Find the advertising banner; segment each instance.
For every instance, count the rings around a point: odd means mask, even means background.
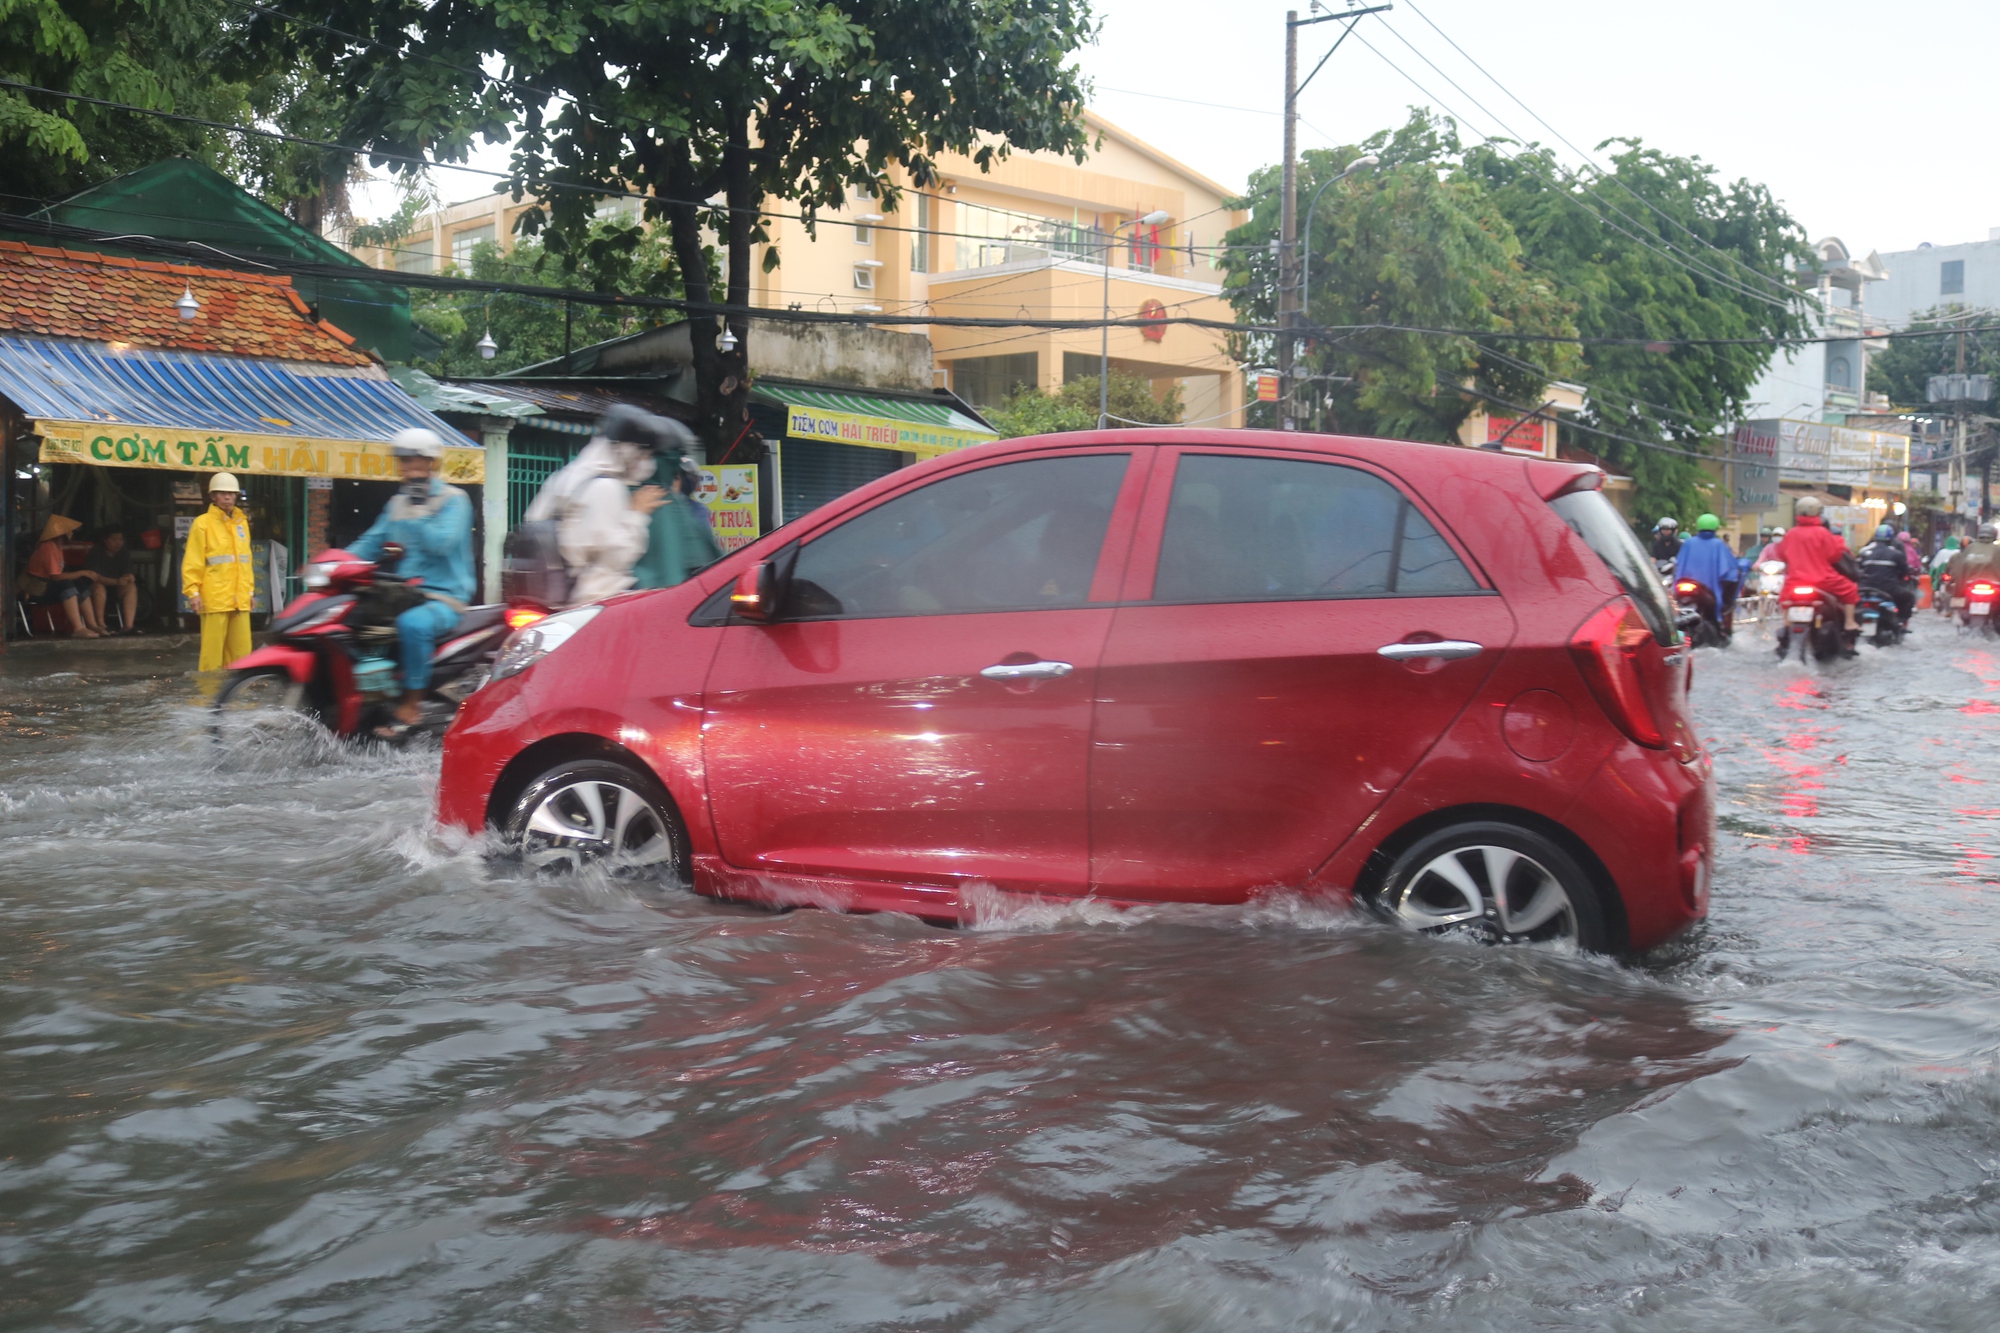
[[[994,432],[969,430],[945,424],[934,425],[797,404],[786,404],[787,432],[790,437],[831,441],[846,444],[911,452],[926,458],[996,439]]]
[[[1769,509],[1777,505],[1779,437],[1771,423],[1747,423],[1738,427],[1732,442],[1731,462],[1735,504],[1744,509]]]
[[[1552,456],[1554,422],[1546,417],[1519,418],[1508,416],[1487,416],[1486,443],[1497,446],[1501,451],[1540,457]]]
[[[694,498],[706,507],[719,545],[726,554],[748,544],[760,535],[758,493],[758,468],[754,465],[723,465],[701,468],[702,483]]]
[[[35,425],[42,438],[38,459],[42,462],[209,472],[227,470],[242,476],[294,476],[393,481],[401,475],[387,441],[354,441],[232,433],[187,432],[171,428],[39,420]],[[486,459],[482,447],[446,447],[439,474],[450,484],[482,484]]]

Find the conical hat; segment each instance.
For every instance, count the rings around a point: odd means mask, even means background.
[[[41,534],[41,540],[58,539],[78,529],[82,526],[79,520],[55,514],[48,521]]]

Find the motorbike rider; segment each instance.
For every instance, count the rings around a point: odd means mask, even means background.
[[[1852,564],[1851,555],[1843,541],[1826,526],[1821,516],[1822,502],[1809,494],[1795,502],[1795,525],[1779,544],[1775,557],[1786,565],[1787,583],[1811,585],[1832,594],[1841,605],[1847,631],[1859,631],[1856,616],[1858,587],[1854,580],[1836,567],[1842,563]]]
[[[695,497],[702,486],[702,473],[689,457],[679,457],[665,501],[651,516],[645,552],[632,568],[635,588],[657,588],[677,585],[723,555],[704,505]]]
[[[621,403],[604,413],[591,440],[574,460],[550,478],[524,515],[527,522],[558,521],[557,544],[573,578],[566,605],[581,605],[607,598],[634,586],[633,568],[646,550],[652,515],[668,498],[661,486],[645,484],[656,472],[660,455],[675,459],[694,443],[692,433],[679,423]]]
[[[1857,555],[1861,571],[1860,585],[1878,590],[1890,596],[1896,605],[1899,623],[1906,628],[1915,603],[1914,578],[1906,550],[1890,525],[1883,524],[1878,526],[1871,541]]]
[[[1948,615],[1953,594],[1949,576],[1950,562],[1955,559],[1960,549],[1960,540],[1955,534],[1945,538],[1930,562],[1933,584],[1933,606],[1939,613]]]
[[[1740,585],[1740,567],[1727,542],[1719,537],[1719,519],[1714,514],[1704,513],[1697,518],[1695,536],[1680,545],[1674,571],[1675,579],[1691,579],[1708,587],[1714,598],[1719,626],[1726,635],[1732,626],[1734,600]]]
[[[395,724],[376,729],[379,737],[392,740],[422,720],[421,705],[429,683],[432,657],[437,641],[455,626],[475,591],[472,533],[473,505],[463,490],[446,484],[436,473],[445,445],[438,433],[424,428],[409,428],[395,436],[391,446],[404,482],[398,494],[391,499],[371,527],[346,549],[360,559],[378,560],[386,544],[400,544],[404,553],[395,573],[417,584],[426,601],[396,616],[404,694],[395,712]]]
[[[1670,516],[1663,516],[1656,525],[1650,551],[1651,557],[1656,561],[1675,559],[1682,544],[1678,521]]]
[[[1770,538],[1767,543],[1756,557],[1754,563],[1760,565],[1764,563],[1780,559],[1776,552],[1786,534],[1786,530],[1781,526],[1771,528]]]
[[[1983,523],[1978,528],[1973,542],[1954,555],[1949,565],[1949,576],[1954,590],[1964,589],[1974,577],[2000,578],[2000,544],[1996,544],[1996,538],[2000,538],[2000,530],[1994,523]]]

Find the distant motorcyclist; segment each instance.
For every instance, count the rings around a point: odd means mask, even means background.
[[[1769,540],[1756,557],[1754,563],[1760,564],[1781,559],[1776,552],[1786,534],[1786,530],[1781,526],[1772,528]]]
[[[2000,578],[2000,544],[1996,544],[1996,538],[2000,538],[2000,531],[1993,523],[1983,523],[1978,528],[1973,542],[1955,554],[1947,568],[1953,589],[1962,589],[1975,577]]]
[[[434,475],[444,452],[443,438],[427,428],[409,428],[397,434],[391,444],[404,482],[366,533],[345,548],[360,559],[378,561],[385,546],[395,543],[404,549],[395,575],[419,583],[425,602],[396,615],[403,694],[394,725],[376,729],[379,737],[391,740],[422,721],[421,705],[430,681],[432,655],[438,640],[456,626],[475,590],[472,538],[473,508],[467,493]]]
[[[620,403],[604,413],[591,440],[573,461],[549,478],[523,517],[529,522],[556,521],[558,546],[572,578],[567,605],[581,605],[606,598],[634,587],[633,569],[646,550],[652,513],[667,501],[667,491],[647,483],[657,470],[659,456],[677,457],[694,442],[691,432],[678,423]]]
[[[1719,521],[1716,515],[1705,513],[1697,518],[1695,536],[1679,545],[1674,572],[1675,579],[1690,579],[1706,585],[1714,597],[1719,625],[1725,635],[1731,630],[1734,602],[1740,583],[1741,574],[1737,559],[1726,542],[1719,537]]]
[[[1678,521],[1670,516],[1664,516],[1656,525],[1650,549],[1651,557],[1656,561],[1676,559],[1682,543]]]
[[[1946,537],[1931,560],[1930,567],[1933,583],[1933,606],[1941,614],[1949,614],[1951,599],[1953,595],[1949,574],[1950,563],[1957,555],[1960,549],[1960,542],[1955,534]]]
[[[1897,608],[1899,621],[1906,627],[1916,599],[1914,579],[1907,551],[1890,526],[1885,524],[1877,526],[1873,539],[1857,555],[1861,572],[1860,585],[1877,590],[1891,597]]]
[[[1853,578],[1840,569],[1841,564],[1853,568],[1852,557],[1844,542],[1826,526],[1821,517],[1822,503],[1808,494],[1795,503],[1795,525],[1779,544],[1775,557],[1786,565],[1787,583],[1811,585],[1832,594],[1842,607],[1846,631],[1859,631],[1856,615],[1859,588]]]

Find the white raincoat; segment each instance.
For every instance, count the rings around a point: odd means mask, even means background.
[[[557,520],[559,547],[573,577],[569,605],[580,605],[601,600],[634,586],[633,567],[645,552],[651,516],[633,507],[630,487],[650,479],[656,465],[651,455],[643,450],[597,436],[569,464],[548,479],[524,516],[527,521]]]

